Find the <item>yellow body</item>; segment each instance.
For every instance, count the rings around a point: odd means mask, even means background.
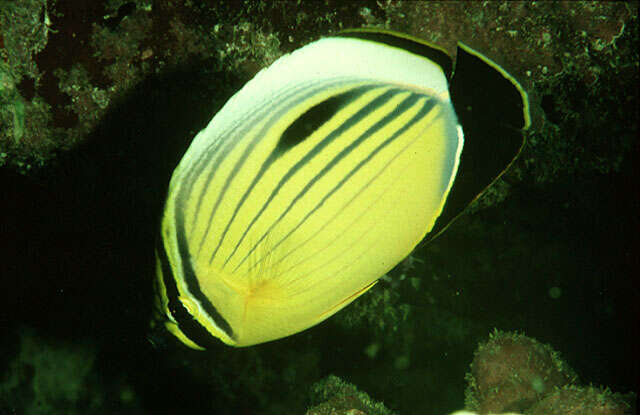
[[[167,328],[188,346],[200,349],[204,344],[187,333],[176,316],[182,312],[195,331],[205,332],[232,346],[246,346],[273,340],[302,331],[328,318],[374,285],[377,280],[409,254],[431,228],[442,211],[457,170],[463,143],[462,133],[449,97],[446,78],[440,67],[427,58],[369,40],[328,37],[284,57],[259,74],[236,95],[197,136],[172,176],[162,221],[158,268],[160,306],[168,317]]]

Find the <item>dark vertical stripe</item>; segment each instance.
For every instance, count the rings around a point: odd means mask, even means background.
[[[308,109],[290,124],[283,132],[278,141],[277,147],[277,151],[283,154],[292,148],[304,141],[323,125],[349,104],[359,97],[365,92],[372,89],[372,85],[358,88],[332,96],[314,105]]]
[[[249,118],[237,118],[233,124],[223,131],[219,132],[211,144],[198,155],[182,181],[181,188],[179,195],[178,200],[187,200],[189,195],[191,194],[197,178],[204,168],[207,163],[215,165],[220,163],[239,141],[226,138],[231,135],[235,136],[242,136],[261,118],[267,113],[273,111],[272,107],[263,106],[260,110],[250,113]],[[282,93],[278,96],[279,100],[285,101],[294,97],[302,90],[315,86],[321,83],[310,84],[284,89]],[[192,217],[191,227],[193,227],[197,218],[205,192],[201,192],[197,200],[195,213]],[[207,180],[204,187],[206,189],[216,171],[215,167]],[[337,80],[332,80],[337,84],[344,79],[340,78]],[[326,83],[323,87],[327,87]]]
[[[276,148],[263,163],[259,171],[243,194],[234,211],[210,257],[210,263],[214,261],[215,256],[224,240],[229,229],[241,208],[259,180],[266,172],[273,162],[281,156],[284,150],[280,147],[280,142]],[[330,98],[336,106],[333,108],[336,112],[368,91],[376,87],[368,84],[368,86],[358,87]]]
[[[419,119],[426,116],[428,112],[432,109],[435,104],[434,102],[427,102],[423,107],[421,114],[417,114],[403,130],[397,132],[389,139],[372,152],[367,159],[361,161],[350,173],[350,175],[355,174],[355,172],[372,159],[374,155],[396,138]],[[346,177],[328,193],[300,223],[298,226],[282,238],[272,249],[274,249],[283,241],[287,238],[301,226],[303,222],[336,192],[349,177]],[[376,180],[379,175],[403,152],[414,142],[411,142],[400,151],[374,176],[361,188],[354,195],[343,207],[345,207],[358,197],[361,193],[367,189],[372,182]],[[297,247],[294,248],[283,257],[279,259],[279,262],[298,249],[305,243],[316,235],[324,230],[328,223],[326,223],[310,237]],[[313,255],[304,260],[307,261],[313,257]],[[322,251],[326,247],[323,247],[316,252]]]
[[[228,154],[229,151],[216,154],[217,150],[225,141],[219,138],[217,141],[219,145],[212,146],[211,150],[213,154],[208,154],[208,151],[203,152],[200,159],[196,161],[197,165],[189,171],[187,176],[184,181],[183,186],[183,194],[190,195],[196,182],[198,175],[206,168],[206,164],[204,162],[208,161],[215,165],[219,163],[221,158]],[[197,215],[200,210],[206,192],[200,192],[197,200],[194,214],[192,215],[191,224],[191,228],[193,228],[197,219]],[[210,175],[204,188],[206,188],[213,176],[214,175]],[[210,160],[215,156],[215,160]]]
[[[377,97],[353,115],[324,138],[323,140],[318,143],[287,172],[280,180],[268,198],[259,211],[253,218],[234,247],[232,251],[226,259],[223,266],[226,266],[229,261],[233,256],[253,225],[255,224],[281,189],[302,166],[307,163],[344,132],[358,123],[368,115],[387,102],[392,96],[404,91],[397,89],[392,89]]]
[[[248,118],[237,117],[234,123],[225,130],[218,133],[215,140],[202,151],[190,169],[188,177],[184,181],[189,183],[186,193],[191,193],[195,180],[192,180],[192,176],[197,176],[204,167],[203,165],[211,162],[211,160],[216,154],[220,143],[225,143],[228,145],[235,145],[239,141],[224,139],[232,134],[232,132],[236,135],[240,136],[245,134],[255,122],[273,109],[272,107],[264,107],[257,111],[253,112],[249,114]],[[293,87],[284,89],[280,96],[280,100],[287,100],[296,95],[300,90],[311,87],[309,84],[303,86]]]
[[[227,334],[230,338],[234,338],[233,330],[229,324],[213,305],[200,289],[200,286],[191,263],[191,256],[188,247],[184,230],[184,212],[180,209],[176,209],[175,221],[176,227],[175,229],[178,249],[178,253],[181,259],[182,267],[182,276],[192,297],[199,302],[205,312],[215,323],[219,328]]]
[[[156,254],[160,262],[163,282],[165,287],[169,310],[183,334],[200,347],[208,348],[213,346],[217,343],[207,329],[191,316],[178,298],[179,294],[177,287],[161,238],[159,238],[156,247]]]
[[[234,269],[235,272],[246,260],[259,244],[266,236],[284,217],[289,212],[292,207],[309,189],[317,180],[354,149],[365,140],[396,118],[400,116],[414,105],[424,95],[412,94],[401,102],[395,109],[371,127],[356,140],[335,157],[320,173],[313,178],[297,196],[293,199],[285,210],[254,245]],[[279,241],[271,247],[272,251],[294,232],[314,213],[323,205],[326,200],[330,197],[363,166],[367,163],[377,154],[394,140],[418,121],[426,116],[436,103],[436,100],[427,98],[427,100],[420,110],[408,123],[404,125],[389,138],[379,145],[365,158],[361,161],[323,197],[309,213],[291,230]]]
[[[210,214],[205,231],[198,247],[198,254],[208,236],[212,222],[217,210],[237,172],[241,169],[252,151],[255,149],[257,142],[264,138],[267,132],[273,125],[276,120],[280,119],[289,108],[298,104],[321,90],[326,88],[331,85],[323,84],[296,98],[292,95],[295,98],[291,104],[281,106],[284,107],[271,116],[269,120],[247,146],[240,159],[234,166],[232,170],[228,175],[222,189],[219,193],[213,208]],[[201,200],[212,179],[217,169],[213,169],[209,175],[201,193],[199,199]],[[247,123],[245,128],[234,136],[241,137],[254,125]],[[228,140],[232,146],[224,152],[223,156],[226,156],[240,140]],[[217,164],[221,162],[219,156],[215,163]],[[213,261],[213,253],[209,262]],[[198,211],[196,211],[194,217],[198,215]]]

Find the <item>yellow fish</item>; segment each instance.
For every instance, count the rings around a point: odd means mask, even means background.
[[[195,138],[173,174],[166,199],[157,249],[157,300],[166,328],[188,346],[199,350],[215,343],[217,338],[231,346],[248,346],[292,335],[325,320],[371,288],[377,280],[407,256],[421,240],[435,236],[484,188],[514,160],[523,145],[523,131],[529,124],[527,96],[518,83],[500,67],[465,45],[459,45],[456,69],[445,51],[403,34],[372,29],[351,30],[316,41],[282,57],[262,71],[237,92]],[[455,180],[466,170],[471,171],[469,180]]]

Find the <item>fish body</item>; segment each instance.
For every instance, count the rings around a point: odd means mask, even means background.
[[[406,257],[425,236],[438,234],[461,210],[457,203],[445,208],[460,167],[465,138],[451,94],[451,63],[444,51],[405,35],[379,30],[357,30],[318,40],[283,57],[259,73],[235,94],[196,137],[173,173],[165,203],[157,249],[158,303],[166,328],[191,348],[207,348],[218,339],[231,346],[246,346],[270,341],[300,332],[328,318],[371,288],[380,277]],[[522,125],[508,127],[520,134],[500,166],[508,165],[522,146],[521,129],[528,125],[526,95],[509,75],[492,68],[518,92]],[[460,192],[460,201],[480,190],[477,185]],[[502,172],[494,170],[487,185]]]

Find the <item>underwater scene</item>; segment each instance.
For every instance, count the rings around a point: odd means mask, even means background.
[[[0,0],[0,415],[92,414],[383,415],[635,415],[640,377],[640,194],[638,1],[579,1],[201,0]]]

